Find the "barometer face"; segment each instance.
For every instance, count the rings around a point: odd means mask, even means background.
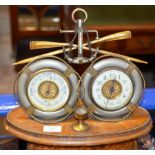
[[[25,110],[28,114],[36,120],[43,123],[56,123],[64,120],[68,118],[73,113],[76,106],[77,99],[77,95],[76,91],[78,83],[78,77],[74,70],[68,65],[59,59],[55,57],[44,57],[46,58],[39,59],[32,62],[25,66],[22,70],[17,80],[17,93],[19,101],[21,105]]]
[[[119,70],[113,69],[109,70],[108,70],[101,73],[94,79],[92,86],[92,96],[96,104],[102,108],[108,110],[116,110],[121,108],[127,104],[131,98],[131,97],[133,93],[133,87],[132,82],[128,75],[127,75],[123,72]]]
[[[40,110],[45,111],[54,111],[58,110],[64,106],[67,102],[69,98],[70,94],[70,88],[68,80],[59,73],[57,72],[59,71],[51,70],[42,70],[40,71],[35,73],[31,79],[30,80],[27,86],[27,91],[28,97],[33,106]]]

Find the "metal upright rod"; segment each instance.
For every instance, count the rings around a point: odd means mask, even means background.
[[[78,19],[77,22],[78,26],[77,24],[78,28],[78,57],[83,57],[83,31],[82,22],[84,22],[80,19]]]

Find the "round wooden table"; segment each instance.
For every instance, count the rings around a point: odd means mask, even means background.
[[[90,149],[96,149],[105,150],[103,149],[111,150],[118,149],[125,150],[138,149],[137,144],[137,138],[148,134],[152,127],[152,121],[148,112],[145,110],[139,107],[125,120],[117,122],[103,122],[95,120],[88,119],[84,122],[88,125],[89,129],[88,131],[82,132],[74,131],[72,127],[76,122],[74,118],[55,124],[43,124],[36,121],[29,117],[29,115],[22,108],[18,107],[10,112],[7,116],[5,123],[5,127],[8,132],[15,136],[19,138],[27,141],[27,149],[57,149],[55,150],[67,149],[71,150],[76,149],[81,149],[85,150]],[[50,129],[52,125],[55,129],[59,128],[59,130],[51,131],[45,130],[45,128]]]

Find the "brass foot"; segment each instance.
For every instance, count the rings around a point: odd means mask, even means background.
[[[76,131],[78,131],[83,132],[88,130],[88,128],[87,124],[86,124],[83,122],[79,120],[76,124],[73,125],[73,129]]]
[[[75,131],[84,132],[82,131],[87,131],[88,129],[88,128],[87,124],[84,123],[84,119],[85,121],[88,117],[88,113],[87,110],[84,105],[79,105],[75,111],[75,118],[79,121],[77,123],[72,126]]]

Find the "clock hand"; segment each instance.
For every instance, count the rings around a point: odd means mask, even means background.
[[[51,94],[50,93],[50,87],[51,81],[51,77],[50,77],[48,85],[47,95]]]
[[[45,101],[48,105],[50,109],[51,104],[46,100]]]
[[[109,100],[108,98],[107,101],[105,108],[106,107],[107,107]]]
[[[110,88],[110,95],[108,100],[107,98],[106,108],[107,106],[109,101],[113,92],[112,88],[111,90]]]
[[[114,92],[114,88],[116,76],[112,81],[112,87],[110,89],[110,99],[113,92]]]
[[[112,81],[112,87],[110,89],[110,95],[108,101],[107,99],[106,108],[111,97],[113,92],[114,92],[114,88],[116,76]]]

